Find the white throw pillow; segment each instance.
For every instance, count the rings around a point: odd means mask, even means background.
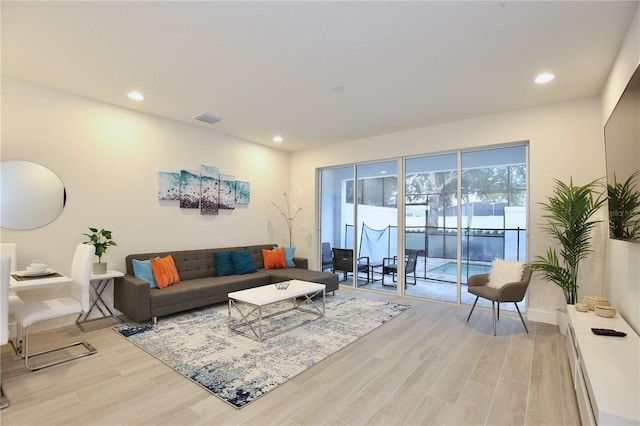
[[[507,261],[500,259],[495,259],[489,274],[489,281],[486,286],[496,288],[498,289],[509,283],[522,281],[523,270],[525,263],[523,262]]]

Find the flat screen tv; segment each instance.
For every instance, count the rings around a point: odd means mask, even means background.
[[[632,203],[633,199],[640,203],[640,65],[633,75],[606,124],[604,129],[606,160],[607,185],[609,190],[609,226],[611,238],[632,241],[640,244],[640,207]],[[615,193],[622,193],[623,197],[616,197]],[[628,187],[624,187],[625,182],[629,183]]]

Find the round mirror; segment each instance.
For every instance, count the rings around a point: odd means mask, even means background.
[[[1,204],[0,225],[4,228],[19,230],[34,229],[45,225],[53,221],[62,213],[66,200],[66,192],[63,183],[56,174],[42,165],[28,161],[16,160],[0,161]]]

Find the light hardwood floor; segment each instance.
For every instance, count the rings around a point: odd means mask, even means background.
[[[73,327],[42,333],[33,339],[33,343],[80,337],[88,341],[100,351],[93,356],[36,372],[28,372],[7,344],[2,349],[2,385],[12,405],[0,412],[1,425],[238,425],[318,425],[322,424],[341,425],[580,425],[563,339],[554,326],[528,322],[530,334],[525,333],[519,318],[504,314],[498,323],[498,337],[492,335],[491,312],[477,309],[467,325],[468,309],[429,302],[402,299],[344,288],[342,293],[412,304],[411,309],[244,408],[237,410],[126,341],[109,328],[83,333]]]

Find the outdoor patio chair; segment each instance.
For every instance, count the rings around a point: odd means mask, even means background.
[[[344,280],[347,280],[347,273],[353,273],[354,255],[353,249],[349,249],[333,248],[333,272],[342,271],[344,274]],[[369,257],[364,256],[357,259],[357,273],[364,272],[367,274],[367,282],[369,282]]]
[[[413,281],[409,283],[415,286],[417,282],[416,271],[417,260],[418,254],[418,250],[408,249],[405,252],[405,285],[409,282],[408,278],[411,273],[413,276]],[[397,255],[392,258],[387,258],[383,259],[382,276],[382,285],[389,286],[395,285],[396,284],[385,284],[384,279],[386,275],[392,275],[392,283],[396,283],[396,275],[398,272],[398,268]]]
[[[333,258],[331,246],[330,242],[323,242],[321,245],[321,251],[322,271],[329,269],[333,269]]]
[[[474,275],[470,276],[467,283],[468,287],[468,292],[477,296],[467,319],[468,323],[479,297],[492,301],[493,327],[494,337],[496,334],[496,320],[499,320],[500,308],[500,303],[507,302],[513,302],[519,315],[526,332],[528,333],[528,329],[517,304],[523,300],[527,290],[532,274],[532,268],[526,264],[522,270],[522,275],[519,281],[503,283],[498,283],[498,287],[489,285],[491,273]],[[497,302],[497,318],[495,306]],[[516,263],[512,262],[501,261],[504,263]],[[494,262],[494,266],[497,260]]]

